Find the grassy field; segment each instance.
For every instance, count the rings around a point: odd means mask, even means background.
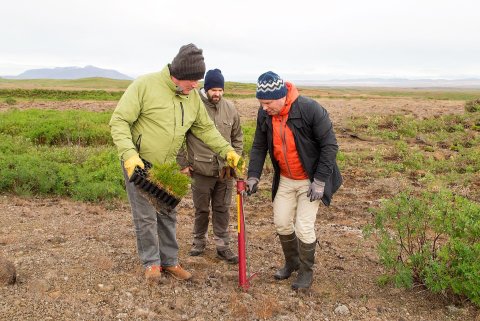
[[[132,81],[101,78],[88,78],[73,80],[40,79],[26,80],[0,79],[0,98],[5,99],[9,97],[15,99],[39,99],[54,100],[58,99],[89,100],[117,100]],[[480,89],[432,88],[382,88],[360,87],[311,87],[299,86],[300,92],[311,97],[316,98],[370,99],[381,98],[398,98],[402,97],[423,99],[446,100],[472,100],[480,97]],[[225,98],[255,98],[255,83],[227,82],[225,84]],[[82,91],[75,93],[70,91]]]

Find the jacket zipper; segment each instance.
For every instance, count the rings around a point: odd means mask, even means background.
[[[290,176],[291,179],[292,175],[288,162],[287,156],[286,137],[284,126],[286,123],[286,121],[284,122],[285,117],[283,116],[280,123],[280,135],[282,143],[282,148],[288,172]]]
[[[182,120],[181,124],[183,128],[184,125],[184,111],[183,104],[184,103],[180,102],[182,116]]]

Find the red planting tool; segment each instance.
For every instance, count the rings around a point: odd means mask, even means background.
[[[247,291],[249,287],[249,281],[257,274],[255,273],[247,278],[247,268],[246,245],[246,233],[245,228],[244,205],[244,197],[246,193],[246,182],[242,179],[238,179],[236,183],[237,191],[237,216],[238,222],[237,226],[238,238],[238,246],[239,268],[239,286],[245,291]]]

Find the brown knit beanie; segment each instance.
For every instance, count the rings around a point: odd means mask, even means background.
[[[204,78],[205,71],[206,69],[203,55],[202,54],[202,49],[197,48],[194,44],[190,43],[181,47],[178,53],[175,57],[170,65],[170,75],[180,80],[199,80]]]

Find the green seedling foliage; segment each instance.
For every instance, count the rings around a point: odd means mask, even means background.
[[[15,109],[2,113],[2,120],[0,123],[0,132],[6,134],[14,136],[22,136],[29,139],[36,144],[47,145],[74,145],[91,146],[112,144],[110,130],[108,123],[111,116],[111,112],[95,112],[72,110],[63,111],[32,109],[24,110],[17,110]]]
[[[393,273],[392,278],[397,286],[410,287],[417,283],[425,284],[431,291],[449,293],[466,297],[476,304],[480,306],[480,205],[461,196],[455,195],[450,190],[442,190],[437,192],[425,192],[421,194],[416,194],[412,192],[404,192],[393,198],[383,202],[379,209],[372,209],[375,219],[374,224],[367,227],[364,232],[367,237],[373,234],[378,236],[378,250],[382,264]]]
[[[245,161],[242,157],[238,162],[236,167],[235,170],[238,173],[243,173],[243,170],[245,165]]]
[[[176,163],[165,163],[163,164],[153,164],[152,168],[148,172],[148,179],[153,183],[160,187],[166,191],[170,194],[176,197],[181,199],[188,193],[189,189],[189,185],[191,181],[190,177],[180,172],[180,166]]]

